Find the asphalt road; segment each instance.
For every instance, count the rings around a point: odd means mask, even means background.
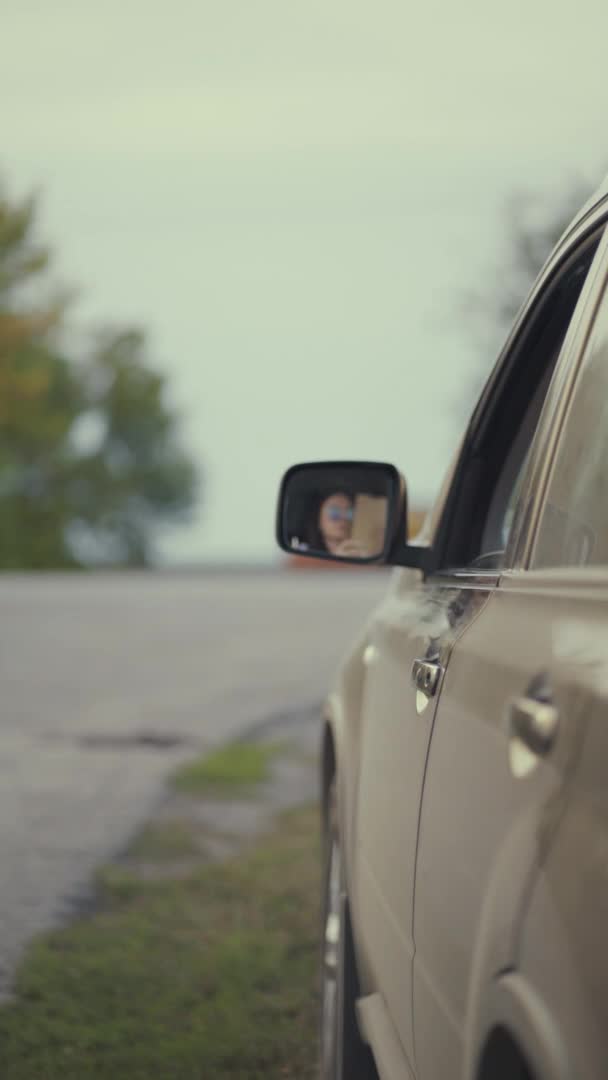
[[[24,944],[36,931],[60,923],[88,899],[94,867],[122,847],[158,804],[167,774],[181,759],[226,739],[267,717],[313,707],[322,699],[337,663],[388,583],[385,574],[301,572],[251,574],[166,574],[3,576],[0,580],[0,995],[5,994]]]

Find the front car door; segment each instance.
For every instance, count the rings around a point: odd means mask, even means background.
[[[473,617],[484,593],[471,594],[463,604],[460,589],[429,588],[416,580],[416,572],[402,574],[399,586],[391,591],[373,617],[365,659],[367,667],[362,709],[361,764],[357,802],[351,902],[364,974],[364,990],[380,992],[375,1005],[384,1011],[384,1032],[391,1030],[411,1069],[413,1062],[412,1010],[413,904],[419,810],[442,662],[440,654]],[[412,686],[412,665],[419,660],[422,679],[418,691]]]

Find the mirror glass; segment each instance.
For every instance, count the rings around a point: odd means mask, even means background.
[[[398,482],[396,471],[389,465],[325,464],[296,466],[287,473],[283,485],[280,513],[282,547],[294,553],[315,555],[357,561],[379,559],[385,550],[389,525],[396,503]]]

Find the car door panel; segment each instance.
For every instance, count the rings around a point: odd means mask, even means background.
[[[371,627],[368,666],[363,697],[361,763],[356,814],[357,843],[353,858],[354,873],[351,898],[363,968],[371,974],[365,992],[380,991],[389,1017],[396,1030],[408,1060],[413,1061],[412,1001],[413,903],[419,815],[428,750],[440,685],[435,696],[421,696],[412,684],[411,673],[414,660],[428,658],[444,668],[454,641],[473,617],[486,596],[484,590],[463,594],[459,588],[443,589],[421,584],[416,589],[410,587],[390,596],[376,614]]]
[[[608,571],[563,570],[550,575],[551,587],[562,591],[561,618],[555,626],[555,652],[579,702],[580,747],[555,839],[535,879],[518,942],[516,963],[523,977],[546,1009],[559,1036],[564,1076],[604,1080],[608,1058],[608,966],[605,960],[606,923],[608,916],[608,786],[605,779],[608,756],[608,633]]]
[[[554,627],[560,615],[558,598],[521,585],[518,589],[508,577],[493,591],[478,618],[464,632],[452,652],[444,681],[429,754],[420,824],[415,901],[414,1021],[415,1055],[420,1080],[448,1080],[466,1067],[464,1045],[477,1045],[469,1028],[479,1013],[480,999],[490,978],[513,961],[515,932],[531,879],[554,834],[561,810],[564,786],[579,743],[578,702],[554,653]],[[513,732],[510,705],[518,697],[534,700],[548,692],[560,718],[554,744],[544,753],[535,753]]]
[[[389,596],[372,623],[362,710],[361,769],[357,799],[357,845],[354,855],[353,903],[357,922],[362,930],[359,940],[372,981],[371,989],[381,988],[383,999],[407,1056],[412,1055],[411,998],[411,960],[412,956],[411,921],[418,816],[426,758],[434,708],[433,701],[422,718],[406,705],[414,699],[410,676],[413,660],[427,651],[429,640],[427,630],[431,613],[427,591],[421,585],[415,591]],[[395,820],[399,820],[399,829],[392,827]]]

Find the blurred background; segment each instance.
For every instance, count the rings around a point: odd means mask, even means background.
[[[50,6],[28,0],[5,8],[3,23],[1,299],[2,390],[11,395],[11,424],[1,417],[0,564],[273,562],[273,505],[280,472],[295,460],[349,456],[392,461],[406,473],[414,507],[425,508],[433,498],[481,381],[490,370],[506,328],[554,234],[608,166],[603,132],[605,105],[603,38],[607,18],[601,1],[585,0],[575,20],[567,3],[493,5],[315,2],[300,6],[273,0],[224,3],[108,1],[102,9],[64,0]],[[36,517],[37,543],[15,538]],[[521,231],[541,242],[517,246]],[[39,509],[15,505],[30,495]]]
[[[192,907],[149,939],[128,921],[132,896],[148,912],[143,880],[177,888],[200,845],[200,807],[175,824],[139,832],[177,785],[208,791],[209,772],[174,770],[263,725],[300,740],[297,760],[311,772],[303,787],[283,763],[285,782],[267,812],[315,795],[319,707],[338,663],[388,582],[381,571],[300,575],[274,545],[275,500],[282,472],[295,461],[352,458],[393,462],[407,477],[414,525],[431,504],[479,391],[532,280],[570,217],[607,171],[605,58],[608,11],[604,0],[469,3],[337,0],[223,0],[105,0],[104,5],[72,0],[9,0],[3,6],[0,81],[0,828],[0,1002],[17,988],[18,1009],[0,1009],[0,1067],[7,1078],[175,1075],[187,1028],[198,1041],[179,1076],[240,1076],[313,1076],[293,1062],[315,1040],[317,833],[311,818],[288,834],[270,885],[279,890],[291,850],[308,852],[302,890],[270,897],[261,940],[247,959],[238,942],[203,952],[213,920],[208,879],[197,878],[201,925],[191,947]],[[22,958],[32,936],[92,909],[97,869],[137,836],[148,860],[139,879],[113,869],[101,893],[122,926],[68,944],[61,936]],[[259,976],[278,995],[260,1071],[232,1069],[225,1047],[262,1039],[263,1023],[237,1011],[248,1007],[261,956],[276,968]],[[211,768],[211,782],[228,777],[219,819],[220,847],[228,818],[248,837],[256,807],[236,815],[238,781],[264,778],[269,752],[256,750],[244,771],[240,754]],[[278,911],[304,913],[306,976],[283,950],[304,931],[298,920],[269,951],[268,934]],[[221,1011],[184,1020],[215,955]],[[193,968],[185,1004],[162,979]],[[255,871],[241,891],[253,898],[266,887]],[[217,904],[218,927],[225,927],[230,881]],[[149,1054],[138,1073],[130,1056],[136,1046]],[[159,1045],[177,1016],[179,1039]],[[233,917],[245,926],[255,903]],[[102,1056],[109,1071],[85,1071]],[[234,1000],[221,997],[234,974]],[[306,1011],[307,1036],[293,1022]]]

